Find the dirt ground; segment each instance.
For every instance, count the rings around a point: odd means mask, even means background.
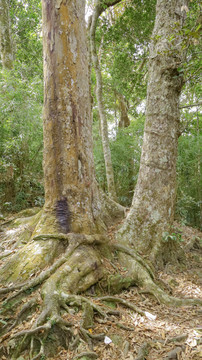
[[[96,358],[102,360],[167,360],[171,359],[184,360],[197,360],[202,359],[202,310],[198,307],[190,307],[172,308],[159,304],[158,301],[147,294],[142,293],[138,288],[134,287],[128,291],[124,291],[117,296],[137,306],[147,312],[146,316],[142,316],[127,308],[120,304],[116,305],[111,302],[106,303],[113,311],[117,311],[117,315],[111,315],[109,319],[101,319],[98,315],[93,327],[87,330],[93,335],[102,334],[100,341],[92,339],[91,343],[87,344],[85,341],[79,345],[76,353],[60,348],[58,355],[49,360],[58,360],[87,359],[84,357],[80,358],[79,353],[91,352],[92,359]],[[202,298],[202,248],[200,244],[202,233],[195,229],[175,223],[175,227],[182,233],[182,241],[181,246],[185,249],[186,257],[186,261],[183,265],[175,266],[168,264],[163,272],[159,272],[158,276],[165,285],[170,293],[175,296],[182,297]],[[73,314],[64,314],[64,318],[69,321],[73,321],[75,326],[74,335],[79,331],[81,316],[80,311]],[[30,327],[30,321],[25,320],[10,332],[11,334]],[[4,242],[0,242],[1,249],[0,256],[2,251],[12,251],[14,245],[5,245],[5,236]],[[0,348],[5,345],[9,338],[0,340]],[[37,310],[32,316],[32,323],[37,316]],[[0,316],[0,322],[4,323],[5,318]],[[3,356],[1,360],[7,360],[7,357]],[[106,266],[111,266],[106,259]],[[99,300],[95,299],[95,303],[100,304]],[[5,257],[0,261],[6,261]],[[92,298],[92,293],[88,296]],[[109,231],[113,232],[113,228]],[[30,294],[30,298],[34,295]],[[23,300],[26,302],[27,298]]]

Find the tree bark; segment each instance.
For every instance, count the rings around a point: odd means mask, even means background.
[[[13,53],[11,35],[10,23],[9,8],[8,1],[6,0],[0,0],[0,47],[1,59],[3,68],[8,69],[8,70],[12,68],[13,64]]]
[[[37,269],[42,269],[53,261],[55,257],[62,253],[67,245],[59,240],[53,240],[53,235],[70,233],[79,234],[98,234],[106,231],[106,226],[114,216],[123,216],[124,208],[112,201],[106,199],[98,188],[95,178],[92,143],[92,125],[88,70],[88,63],[85,20],[85,0],[71,2],[65,0],[56,2],[52,0],[48,1],[43,0],[42,4],[43,16],[44,74],[44,108],[43,112],[44,126],[44,169],[45,205],[41,213],[32,219],[30,225],[26,239],[27,244],[5,264],[0,274],[7,274],[3,281],[14,281],[25,278]],[[43,241],[38,240],[38,235],[47,235]],[[29,241],[37,237],[36,242]],[[77,243],[71,239],[71,245]],[[21,237],[18,244],[21,244]],[[26,257],[26,264],[23,263]]]
[[[128,105],[126,100],[122,94],[118,92],[116,92],[118,98],[120,113],[120,118],[118,126],[120,128],[125,128],[129,126],[130,124],[130,120],[128,116]]]
[[[44,56],[44,80],[45,84],[44,95],[44,163],[45,193],[45,210],[58,212],[58,220],[62,225],[64,232],[70,231],[92,233],[96,217],[97,201],[97,189],[94,179],[94,167],[91,131],[91,116],[89,84],[88,79],[88,63],[84,13],[85,1],[76,1],[71,5],[65,1],[57,1],[55,5],[53,1],[43,1],[43,34]],[[71,23],[71,28],[67,25]],[[70,214],[75,214],[72,218]]]
[[[198,223],[199,227],[202,226],[202,201],[201,185],[201,156],[200,139],[200,131],[199,116],[199,112],[197,108],[197,115],[196,113],[197,119],[197,191],[199,206],[199,221]]]
[[[156,8],[156,18],[150,50],[149,75],[147,92],[146,115],[146,120],[138,181],[135,190],[132,206],[127,218],[119,232],[118,238],[123,239],[125,243],[129,243],[135,246],[135,248],[147,255],[155,262],[157,254],[162,251],[162,239],[165,232],[169,232],[174,218],[174,212],[176,192],[176,168],[177,146],[179,130],[179,98],[183,83],[183,79],[177,68],[182,64],[183,57],[182,38],[180,31],[184,19],[183,0],[174,0],[168,1],[162,0],[158,0]]]

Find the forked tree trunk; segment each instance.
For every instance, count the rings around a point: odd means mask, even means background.
[[[11,69],[13,65],[13,53],[11,36],[10,23],[8,0],[0,0],[0,47],[1,59],[3,68],[7,69]]]
[[[183,58],[181,28],[184,16],[184,0],[158,0],[156,10],[156,18],[150,50],[149,75],[147,92],[146,115],[146,120],[138,181],[135,190],[132,206],[127,218],[119,232],[118,237],[135,246],[135,248],[147,255],[154,261],[158,252],[162,250],[162,239],[165,232],[169,232],[174,218],[174,212],[176,192],[176,166],[177,148],[179,129],[179,98],[183,82],[182,74],[177,71],[182,62]]]

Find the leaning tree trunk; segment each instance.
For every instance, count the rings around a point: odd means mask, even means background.
[[[177,147],[179,131],[179,98],[183,84],[183,76],[177,71],[183,60],[183,54],[181,28],[184,15],[184,0],[174,0],[168,1],[162,0],[158,0],[156,10],[156,19],[152,37],[152,41],[150,49],[149,73],[146,109],[146,120],[138,181],[135,190],[132,206],[125,222],[119,232],[118,238],[123,239],[123,243],[129,243],[141,252],[148,255],[154,262],[157,255],[162,249],[162,243],[164,234],[169,233],[173,222],[176,192],[176,169]]]
[[[13,65],[13,53],[11,36],[10,23],[9,10],[8,1],[6,0],[0,0],[0,47],[1,59],[3,68],[7,69],[11,69]]]
[[[109,5],[99,0],[96,0],[91,22],[90,31],[90,39],[92,59],[96,75],[96,94],[100,119],[101,129],[101,133],[103,149],[105,164],[107,183],[109,197],[115,201],[117,200],[116,192],[115,188],[114,175],[111,157],[111,153],[109,144],[108,129],[107,121],[104,107],[102,90],[102,76],[98,57],[96,47],[95,39],[95,35],[98,19],[99,17],[106,8],[107,7],[112,5],[120,1],[109,1]]]

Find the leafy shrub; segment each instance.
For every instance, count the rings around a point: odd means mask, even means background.
[[[177,170],[177,176],[178,186],[176,208],[176,215],[177,219],[182,221],[184,224],[194,226],[200,228],[201,226],[201,215],[202,210],[201,195],[202,182],[201,171],[201,161],[200,150],[202,147],[202,137],[199,133],[200,124],[199,119],[196,115],[190,113],[189,116],[192,116],[191,121],[189,127],[183,134],[179,139],[178,153]]]
[[[42,101],[43,97],[42,90],[42,80],[36,77],[31,81],[23,78],[21,74],[14,70],[10,71],[0,70],[0,106],[1,110],[0,115],[0,201],[3,211],[18,211],[28,206],[34,205],[37,198],[43,196],[42,173],[42,121],[41,117],[42,111]]]

